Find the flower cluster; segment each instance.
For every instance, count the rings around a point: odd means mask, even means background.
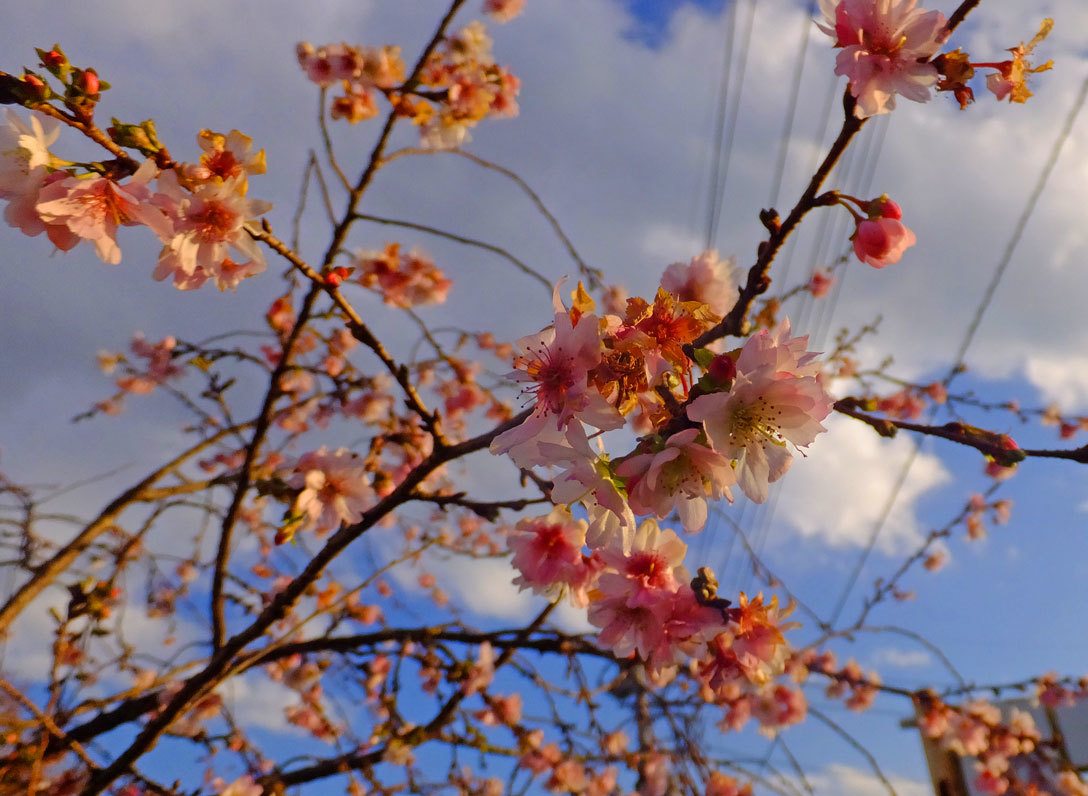
[[[378,114],[377,94],[384,95],[398,115],[409,117],[420,127],[423,145],[439,148],[457,147],[469,139],[468,130],[486,116],[517,116],[518,78],[493,61],[491,42],[482,23],[474,21],[457,33],[442,40],[423,66],[416,85],[405,85],[405,68],[397,47],[364,48],[343,43],[316,47],[304,41],[295,49],[300,66],[311,81],[323,88],[339,85],[343,92],[331,101],[330,117],[355,123],[374,117]],[[507,21],[520,12],[524,0],[489,0],[484,9],[500,21]]]
[[[594,303],[579,284],[568,310],[555,290],[553,323],[542,332],[520,339],[513,377],[534,403],[528,418],[493,439],[491,452],[509,455],[520,468],[554,467],[551,498],[558,505],[547,516],[522,520],[508,538],[519,586],[587,608],[589,621],[599,629],[599,642],[621,657],[637,656],[653,679],[668,681],[684,664],[707,699],[728,709],[735,718],[756,715],[768,731],[803,719],[806,704],[800,692],[773,682],[784,670],[788,647],[781,632],[789,626],[776,601],[741,594],[736,607],[716,595],[717,585],[706,569],[692,582],[683,564],[687,546],[674,531],[657,524],[676,512],[686,532],[700,531],[707,519],[707,500],[731,499],[734,486],[759,503],[792,463],[791,449],[812,444],[832,406],[814,353],[806,350],[807,338],[791,338],[788,320],[773,330],[761,329],[735,351],[717,355],[690,345],[732,307],[737,287],[729,266],[707,251],[687,264],[669,266],[652,304],[640,298],[628,298],[624,315],[597,316]],[[620,428],[630,419],[649,431],[629,454],[613,461],[592,443],[599,433]],[[568,507],[577,504],[586,519],[576,519]]]
[[[835,74],[848,77],[850,84],[850,92],[856,98],[855,115],[862,118],[889,112],[895,107],[895,96],[899,95],[917,102],[926,102],[938,80],[937,68],[929,62],[943,42],[946,20],[939,12],[916,8],[917,0],[820,0],[819,4],[825,20],[817,26],[835,40],[834,46],[841,49],[836,62]]]
[[[1073,770],[1063,770],[1066,765],[1051,743],[1043,739],[1030,713],[1017,707],[1007,707],[1007,712],[982,699],[955,706],[947,704],[929,690],[915,694],[921,731],[941,748],[962,756],[976,758],[974,787],[980,792],[997,796],[1007,793],[1029,793],[1038,796],[1082,796],[1088,793],[1088,789]],[[1039,689],[1044,690],[1042,680]]]
[[[353,264],[359,275],[359,283],[378,292],[385,303],[405,309],[427,304],[439,304],[444,302],[452,284],[449,278],[420,252],[414,250],[406,254],[401,252],[398,244],[388,244],[383,251],[365,251],[357,253]]]
[[[234,289],[242,279],[265,270],[265,258],[250,234],[252,220],[271,209],[271,203],[245,198],[248,175],[264,173],[264,152],[251,153],[252,140],[235,130],[226,136],[204,129],[197,138],[203,152],[199,162],[176,164],[162,171],[153,159],[146,160],[130,175],[103,171],[101,166],[73,164],[55,157],[49,149],[60,134],[56,120],[33,113],[27,122],[12,110],[6,110],[6,123],[0,126],[0,198],[8,201],[4,217],[9,224],[34,237],[44,231],[56,247],[67,251],[84,240],[92,243],[99,258],[109,264],[119,264],[123,255],[116,236],[121,226],[146,226],[164,243],[153,276],[160,281],[170,277],[179,289],[196,289],[211,279],[220,290]]]
[[[952,93],[963,109],[974,100],[973,90],[967,85],[978,67],[992,69],[986,80],[987,88],[1000,100],[1023,103],[1033,94],[1027,87],[1028,76],[1051,69],[1051,61],[1033,67],[1027,58],[1053,27],[1053,20],[1046,19],[1033,40],[1009,49],[1013,58],[998,62],[974,63],[958,49],[938,56],[937,51],[948,37],[947,22],[941,13],[918,8],[916,0],[818,0],[824,18],[816,25],[835,41],[834,47],[841,49],[836,61],[835,74],[849,78],[849,92],[856,100],[854,114],[861,119],[893,111],[897,94],[916,102],[928,102],[931,89]]]

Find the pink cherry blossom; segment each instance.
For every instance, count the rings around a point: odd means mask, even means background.
[[[904,251],[917,242],[913,232],[897,219],[887,217],[864,219],[859,221],[853,238],[854,250],[857,257],[863,262],[878,269],[899,261]]]
[[[191,192],[181,186],[174,171],[170,169],[159,176],[160,193],[155,199],[166,213],[172,225],[160,237],[165,244],[152,277],[160,281],[172,276],[176,287],[185,290],[197,288],[211,278],[220,289],[233,288],[243,278],[263,271],[266,267],[263,253],[248,231],[246,223],[271,209],[271,203],[247,199],[240,194],[242,183],[236,178],[196,185]],[[231,258],[240,254],[239,261]]]
[[[50,166],[54,162],[49,148],[59,136],[59,121],[32,112],[27,123],[11,109],[5,109],[5,123],[0,126],[0,198],[9,198],[12,194],[21,192],[20,186],[35,170]]]
[[[616,656],[621,658],[636,655],[645,660],[662,644],[663,638],[662,616],[664,615],[667,601],[660,601],[652,606],[630,606],[624,593],[602,596],[590,603],[587,615],[589,622],[600,629],[597,641],[603,646],[611,649]]]
[[[589,383],[588,374],[602,359],[601,335],[597,316],[591,313],[581,314],[575,323],[559,299],[557,284],[553,302],[556,310],[553,325],[538,334],[523,337],[517,344],[522,353],[514,360],[516,369],[507,377],[531,384],[523,390],[536,398],[532,414],[522,424],[499,435],[491,442],[490,451],[494,454],[509,454],[518,466],[527,467],[548,463],[540,455],[534,439],[549,426],[562,431],[575,419],[586,422],[602,430],[609,430],[623,426],[623,417]]]
[[[574,520],[569,511],[560,505],[545,516],[521,520],[508,538],[508,545],[514,553],[512,564],[521,574],[513,581],[523,589],[530,588],[537,593],[550,594],[566,589],[576,604],[580,601],[578,591],[584,587],[586,563],[583,554],[587,523],[583,520]]]
[[[0,197],[9,198],[4,214],[6,223],[29,236],[33,237],[45,232],[54,246],[63,251],[69,250],[79,243],[81,238],[70,230],[67,224],[46,222],[38,212],[37,207],[41,190],[47,185],[67,178],[67,173],[59,172],[49,173],[45,167],[38,167],[28,173],[26,179],[16,184],[14,188],[5,192],[0,192]]]
[[[600,592],[607,594],[623,594],[632,606],[652,605],[661,599],[660,592],[665,592],[670,599],[681,584],[688,580],[688,573],[682,566],[687,547],[671,529],[661,529],[655,519],[649,518],[642,522],[629,541],[627,549],[615,545],[602,549],[601,554],[604,563],[616,571],[603,574],[599,581]]]
[[[451,280],[427,257],[421,252],[414,250],[406,254],[401,252],[398,244],[389,244],[383,251],[364,251],[356,254],[354,265],[359,271],[361,284],[381,294],[384,302],[390,305],[408,309],[421,305],[439,304],[444,302],[452,285]]]
[[[896,93],[916,102],[926,102],[930,97],[930,90],[938,81],[938,70],[929,62],[944,41],[945,19],[941,13],[917,8],[917,0],[819,0],[824,24],[817,23],[821,30],[836,40],[834,47],[843,48],[837,57],[835,74],[849,78],[851,94],[858,100],[854,112],[859,119],[894,110]]]
[[[749,337],[737,358],[736,370],[743,373],[751,373],[763,369],[769,369],[781,378],[790,376],[794,377],[817,376],[822,369],[818,359],[819,353],[807,351],[808,336],[791,337],[791,326],[788,318],[784,318],[782,322],[772,330],[762,329]]]
[[[289,481],[290,485],[301,490],[296,499],[294,509],[297,514],[303,515],[308,524],[317,526],[318,530],[327,531],[339,526],[341,522],[354,523],[360,520],[364,511],[371,507],[375,501],[369,474],[362,460],[343,447],[330,454],[324,446],[318,450],[304,454],[294,466],[294,474]]]
[[[99,258],[108,264],[118,264],[121,260],[121,252],[116,240],[118,226],[147,225],[158,234],[166,234],[168,224],[160,211],[150,203],[151,193],[146,184],[156,175],[158,170],[153,161],[147,160],[124,186],[102,176],[93,176],[84,178],[68,177],[47,184],[40,191],[36,208],[43,221],[50,224],[64,224],[75,236],[92,241]]]
[[[661,286],[682,301],[698,301],[708,305],[717,316],[724,316],[732,308],[738,298],[739,272],[733,258],[720,260],[717,250],[709,249],[694,257],[688,264],[677,262],[668,266],[661,278]]]
[[[768,485],[782,477],[793,461],[787,444],[797,447],[809,446],[824,429],[820,422],[831,412],[831,401],[816,373],[819,366],[811,353],[803,351],[807,338],[788,338],[788,321],[774,332],[760,333],[748,339],[738,358],[738,373],[730,391],[699,396],[687,407],[688,418],[701,423],[713,448],[735,463],[737,484],[752,501],[763,502],[768,494]]]
[[[700,433],[698,429],[687,429],[671,436],[660,451],[632,456],[617,466],[617,474],[627,479],[627,486],[631,508],[637,515],[653,514],[662,520],[677,510],[684,529],[689,532],[696,532],[702,529],[707,519],[707,496],[716,501],[724,497],[731,503],[733,499],[729,487],[737,481],[729,461],[719,453],[696,441]]]

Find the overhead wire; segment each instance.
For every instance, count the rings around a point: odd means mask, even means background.
[[[724,144],[727,105],[728,101],[733,45],[735,33],[738,0],[733,0],[727,20],[720,79],[718,100],[715,113],[715,127],[713,133],[714,148],[711,158],[711,177],[707,191],[707,208],[705,222],[705,248],[711,248],[715,226],[714,219],[719,212],[718,197],[719,177],[722,166],[722,152]]]
[[[725,128],[725,139],[720,156],[721,167],[719,171],[715,194],[715,205],[709,220],[710,224],[705,248],[713,248],[717,236],[728,178],[737,125],[742,99],[749,53],[757,7],[759,0],[750,0],[748,20],[742,37],[740,52],[738,56],[738,74],[734,82],[733,99]],[[734,10],[741,1],[734,0]]]
[[[792,79],[787,113],[779,144],[772,187],[769,196],[768,207],[774,207],[778,202],[790,145],[802,81],[805,60],[809,43],[813,17],[817,9],[817,1],[810,0],[803,19],[800,41]]]

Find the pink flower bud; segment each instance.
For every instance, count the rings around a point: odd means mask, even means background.
[[[814,298],[819,298],[826,295],[833,283],[834,279],[825,269],[815,270],[806,286]]]
[[[730,382],[736,377],[737,371],[736,361],[732,357],[727,354],[719,354],[712,359],[709,365],[708,371],[711,376],[716,382],[721,383]]]
[[[63,54],[55,50],[51,50],[43,55],[42,56],[42,64],[48,68],[58,68],[64,65],[68,61]]]
[[[895,202],[885,197],[881,199],[880,216],[884,218],[888,218],[898,220],[902,218],[902,212],[900,206]]]
[[[22,78],[22,82],[32,90],[33,95],[40,98],[44,98],[46,94],[47,88],[43,81],[35,75],[31,74],[25,74]]]
[[[915,244],[916,238],[913,232],[898,220],[893,218],[879,218],[859,221],[853,238],[855,254],[863,262],[875,268],[882,268],[899,260],[906,248]]]
[[[91,95],[99,94],[100,82],[98,77],[93,71],[85,71],[80,74],[77,83],[78,88],[86,94]]]

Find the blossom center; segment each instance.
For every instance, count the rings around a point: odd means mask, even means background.
[[[196,227],[199,238],[207,242],[218,242],[231,238],[231,233],[237,225],[237,215],[219,202],[208,202],[202,210],[191,217],[191,220]]]

